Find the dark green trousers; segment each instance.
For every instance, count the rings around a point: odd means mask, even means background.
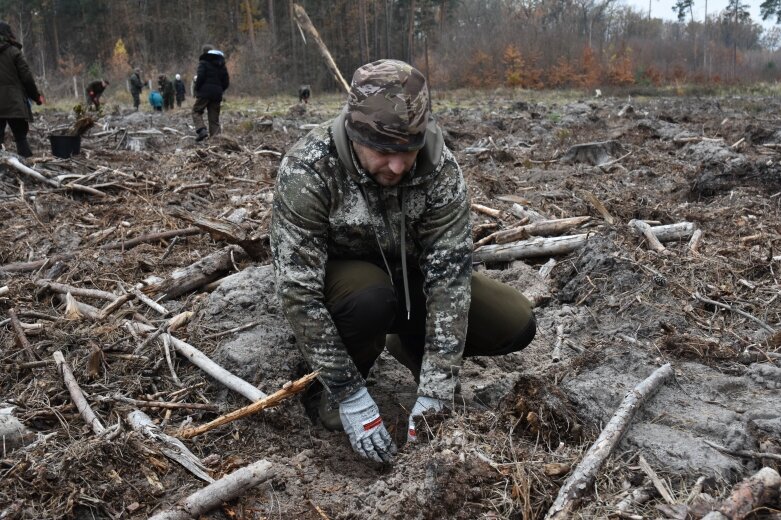
[[[417,379],[421,368],[425,339],[426,301],[423,289],[423,275],[417,268],[409,271],[409,286],[411,302],[410,317],[408,321],[404,301],[403,286],[391,284],[389,276],[383,269],[369,262],[345,260],[327,262],[325,280],[325,302],[346,347],[361,373],[365,376],[384,347],[386,334],[397,334],[400,342],[387,344],[390,353],[411,370]],[[530,302],[517,290],[479,273],[472,273],[471,300],[464,357],[502,355],[520,350],[531,342],[536,332],[536,323]]]

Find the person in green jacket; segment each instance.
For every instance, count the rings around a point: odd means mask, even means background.
[[[472,270],[472,244],[469,201],[464,177],[430,112],[429,92],[424,76],[409,64],[395,60],[381,60],[361,66],[353,75],[347,105],[338,117],[317,127],[290,149],[280,164],[275,190],[271,229],[271,244],[279,301],[305,359],[318,372],[322,390],[319,407],[320,422],[329,429],[344,429],[356,453],[376,461],[390,462],[397,449],[365,384],[367,374],[384,347],[411,371],[418,383],[417,395],[408,420],[407,441],[417,439],[416,418],[452,407],[459,387],[459,370],[464,356],[500,355],[520,350],[530,343],[537,329],[530,302],[519,292]]]
[[[30,99],[39,105],[44,104],[44,97],[38,90],[30,69],[21,52],[22,46],[17,41],[10,25],[4,21],[0,21],[0,134],[4,139],[6,125],[10,127],[15,140],[17,153],[24,158],[32,156],[32,152],[27,137],[29,130],[29,122],[33,121]]]

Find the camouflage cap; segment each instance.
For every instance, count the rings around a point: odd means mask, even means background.
[[[351,140],[375,149],[401,152],[417,150],[425,145],[426,128],[429,120],[429,93],[425,77],[417,69],[402,61],[386,59],[366,64],[356,70],[353,76],[346,108],[345,125],[347,133]]]

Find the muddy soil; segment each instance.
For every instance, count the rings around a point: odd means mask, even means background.
[[[405,446],[405,423],[417,389],[411,373],[384,352],[367,382],[401,451],[392,465],[376,466],[355,457],[344,434],[329,432],[311,418],[300,398],[184,442],[217,478],[261,458],[274,463],[275,477],[209,514],[207,518],[543,518],[565,479],[630,390],[663,364],[671,363],[675,373],[640,410],[577,515],[586,518],[608,518],[628,492],[650,482],[637,463],[641,454],[666,481],[676,502],[683,505],[698,477],[708,477],[695,501],[701,504],[727,496],[731,484],[764,466],[779,467],[778,458],[737,456],[736,450],[781,455],[781,169],[781,101],[774,98],[697,98],[521,100],[498,95],[435,101],[434,111],[469,183],[473,202],[502,211],[496,218],[474,210],[475,240],[520,224],[512,206],[518,203],[551,219],[587,215],[591,220],[569,234],[588,233],[585,245],[545,266],[548,256],[474,266],[524,292],[535,303],[539,334],[525,351],[498,358],[466,359],[462,373],[462,391],[451,415],[428,424],[425,441]],[[269,395],[307,371],[279,307],[266,247],[273,185],[279,158],[310,126],[335,116],[339,104],[314,101],[306,108],[272,116],[262,110],[226,110],[223,135],[197,144],[186,109],[155,115],[113,107],[82,140],[82,154],[61,160],[48,155],[47,131],[73,123],[68,113],[47,112],[37,120],[31,140],[37,156],[27,163],[63,185],[56,189],[8,168],[0,169],[0,336],[2,363],[0,416],[13,425],[0,460],[0,515],[4,518],[146,518],[205,485],[128,427],[125,416],[138,406],[121,398],[215,405],[212,410],[143,408],[169,434],[248,404],[247,399],[223,387],[174,351],[169,364],[163,343],[131,335],[121,324],[131,318],[158,327],[174,314],[192,311],[189,323],[172,333]],[[95,320],[68,314],[62,298],[46,281],[121,295],[140,287],[156,297],[154,282],[236,242],[223,234],[192,231],[176,238],[130,241],[145,235],[193,226],[183,214],[231,221],[255,254],[233,256],[211,284],[159,302],[167,308],[165,317],[134,298],[109,316]],[[629,223],[634,218],[657,225],[691,221],[704,235],[695,253],[687,237],[665,243],[666,251],[653,252]],[[89,402],[110,435],[96,436],[78,413],[51,358],[58,349],[64,354]],[[657,495],[630,512],[659,518]],[[22,344],[8,319],[11,309],[20,317],[29,345]],[[74,299],[100,309],[110,303],[93,295],[73,294]],[[594,141],[607,143],[599,147],[571,148]]]

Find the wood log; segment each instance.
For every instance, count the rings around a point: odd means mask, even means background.
[[[173,299],[203,286],[221,277],[234,267],[234,261],[243,259],[245,255],[240,247],[232,245],[212,253],[188,266],[175,270],[161,282],[147,286],[142,289],[144,293],[162,295],[158,300],[164,300]]]
[[[203,233],[198,227],[189,227],[187,228],[179,229],[142,235],[138,237],[125,241],[111,243],[100,246],[101,249],[107,250],[120,249],[124,251],[132,248],[143,243],[148,243],[160,241],[179,236],[189,236]]]
[[[327,67],[334,77],[337,83],[342,89],[345,94],[349,94],[349,85],[345,80],[330,53],[327,47],[322,40],[317,30],[312,23],[305,10],[301,5],[293,3],[293,7],[294,15],[299,26],[299,28],[303,28],[313,39],[320,53],[324,59]]]
[[[557,497],[544,518],[552,520],[559,520],[570,518],[578,502],[592,486],[597,473],[603,463],[612,452],[626,431],[635,413],[645,401],[653,395],[660,385],[673,375],[672,366],[668,363],[657,369],[647,378],[635,387],[627,394],[619,407],[596,441],[589,449],[575,471],[570,476],[561,487]]]
[[[201,426],[188,428],[183,430],[179,433],[179,437],[187,439],[207,432],[218,427],[259,412],[265,409],[278,405],[281,401],[302,391],[317,377],[318,373],[314,372],[307,375],[293,382],[286,383],[283,388],[271,395],[261,400],[239,409],[219,417]]]
[[[539,237],[524,241],[498,245],[489,245],[481,247],[473,252],[473,262],[480,262],[509,261],[520,259],[561,255],[577,250],[585,244],[588,238],[589,234],[580,234],[556,237]]]
[[[592,218],[589,216],[581,216],[568,218],[547,220],[542,220],[529,224],[512,228],[495,233],[494,238],[496,244],[503,244],[528,238],[530,236],[544,236],[557,235],[588,222]]]
[[[59,350],[53,353],[53,357],[57,366],[59,372],[71,397],[71,399],[84,420],[92,429],[96,435],[100,435],[106,430],[88,403],[62,353]]]
[[[35,284],[48,290],[62,294],[70,293],[71,295],[106,300],[113,303],[118,297],[116,294],[110,292],[97,289],[90,289],[77,287],[64,284],[45,279],[35,280]]]
[[[534,223],[535,222],[545,220],[550,220],[545,216],[538,212],[521,204],[517,203],[513,203],[509,211],[515,216],[520,219],[528,219],[528,222]]]
[[[698,250],[702,239],[703,233],[702,229],[696,229],[693,233],[687,245],[688,249],[694,254],[699,254]]]
[[[0,297],[2,297],[7,296],[10,292],[10,290],[8,286],[0,286]]]
[[[154,310],[159,314],[163,316],[167,315],[169,312],[167,309],[144,294],[138,289],[134,289],[133,292],[137,299],[149,307]]]
[[[707,514],[703,519],[710,518],[726,518],[732,520],[742,520],[748,517],[752,512],[765,506],[773,507],[777,506],[781,497],[781,475],[770,467],[764,467],[750,477],[739,483],[734,487],[731,496],[722,503],[717,512],[723,516]]]
[[[242,395],[253,402],[266,398],[266,394],[248,382],[231,373],[213,361],[193,346],[166,333],[160,335],[168,338],[171,344],[178,352],[213,378],[228,388]],[[129,321],[125,323],[125,327],[132,332],[139,333],[145,333],[156,330],[154,327],[134,321]]]
[[[243,248],[249,257],[257,261],[264,261],[269,254],[268,235],[254,237],[245,229],[238,224],[226,219],[218,219],[190,213],[180,208],[173,208],[168,212],[173,216],[186,220],[207,233],[216,240],[238,245]]]
[[[16,262],[7,264],[0,266],[0,273],[15,273],[35,271],[41,269],[46,266],[57,261],[65,261],[74,257],[75,253],[68,253],[28,262]]]
[[[52,179],[46,177],[37,171],[21,163],[18,158],[6,153],[2,153],[0,156],[0,163],[9,167],[31,178],[56,188],[60,188],[60,183]]]
[[[471,208],[473,210],[495,218],[501,217],[502,211],[479,204],[475,203],[471,203]]]
[[[123,305],[136,297],[133,293],[127,293],[118,297],[113,301],[108,304],[100,310],[100,320],[104,320],[117,310]]]
[[[697,228],[696,224],[684,221],[678,223],[663,225],[655,225],[650,227],[651,231],[660,242],[667,242],[686,239],[693,235]]]
[[[140,410],[134,410],[127,415],[127,420],[133,430],[140,434],[141,436],[154,442],[165,456],[176,462],[198,478],[210,483],[216,482],[208,473],[207,469],[199,458],[190,451],[180,440],[165,433],[156,425],[153,422],[149,416]]]
[[[179,501],[172,509],[160,512],[149,518],[149,520],[191,520],[199,517],[208,511],[217,507],[224,502],[231,501],[255,486],[274,477],[276,473],[273,464],[265,460],[261,460],[239,469]]]
[[[663,253],[667,250],[651,230],[651,226],[641,220],[633,219],[628,224],[642,233],[651,249],[659,253]]]

